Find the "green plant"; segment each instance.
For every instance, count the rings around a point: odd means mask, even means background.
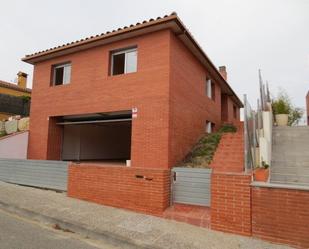
[[[5,136],[6,135],[5,131],[0,131],[0,137]]]
[[[232,132],[236,132],[237,130],[237,129],[234,125],[230,124],[224,124],[219,130],[218,132],[221,133]]]
[[[28,96],[24,95],[19,97],[22,98],[24,102],[29,102],[31,100],[31,96]]]
[[[301,108],[296,108],[298,107],[294,108],[293,108],[289,115],[288,121],[288,125],[290,126],[294,125],[297,125],[301,119],[304,113],[304,110]]]
[[[208,168],[213,158],[214,154],[221,139],[222,134],[224,133],[231,132],[235,132],[237,131],[236,127],[230,124],[225,124],[217,131],[219,132],[214,132],[209,134],[205,134],[198,142],[193,148],[189,154],[186,157],[183,162],[181,162],[180,166],[183,166],[197,168]]]
[[[262,157],[261,161],[262,159],[261,164],[256,165],[255,168],[256,169],[268,169],[269,168],[269,164],[266,163],[263,159]]]
[[[269,164],[268,164],[264,161],[262,161],[261,167],[265,169],[268,169],[269,168]]]
[[[280,90],[280,91],[277,97],[272,103],[273,115],[280,114],[287,114],[288,116],[288,125],[291,126],[297,124],[298,124],[302,117],[304,112],[302,108],[294,107],[291,102],[290,98],[284,90]]]
[[[274,115],[279,114],[289,114],[291,111],[292,107],[290,99],[288,95],[282,90],[281,90],[278,95],[276,99],[272,102],[272,107]]]

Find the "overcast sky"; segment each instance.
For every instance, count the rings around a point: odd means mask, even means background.
[[[12,0],[0,2],[0,79],[13,82],[19,69],[31,75],[27,86],[31,87],[33,67],[19,60],[25,55],[89,36],[132,24],[147,19],[154,18],[176,11],[181,19],[216,66],[226,65],[228,72],[228,81],[242,100],[242,94],[247,93],[249,99],[254,107],[258,93],[258,69],[261,68],[264,80],[268,80],[272,91],[275,95],[279,87],[284,88],[292,98],[294,104],[301,107],[305,107],[305,96],[309,88],[309,0],[194,0],[186,1],[182,0],[128,1],[115,0],[111,1],[89,0],[55,0],[51,1],[33,0],[21,1]]]

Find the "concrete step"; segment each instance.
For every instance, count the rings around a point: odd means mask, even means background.
[[[275,173],[287,174],[292,175],[290,174],[301,175],[309,175],[309,168],[305,167],[285,167],[271,166],[271,168],[270,170],[272,174]]]
[[[273,166],[277,166],[277,165],[281,167],[283,166],[292,167],[309,167],[309,161],[307,156],[305,157],[299,157],[295,155],[285,155],[280,157],[271,159],[271,165]]]
[[[270,183],[278,184],[291,185],[296,186],[294,185],[301,186],[309,187],[309,184],[308,183],[296,182],[286,181],[276,180],[278,181],[274,180],[270,180]]]
[[[273,129],[273,134],[276,135],[284,137],[288,137],[291,136],[291,137],[295,136],[299,136],[301,134],[308,136],[309,132],[309,130],[308,126],[304,127],[288,127],[282,128],[277,127]]]
[[[309,185],[309,126],[303,126],[301,127],[275,127],[273,130],[273,138],[272,155],[271,170],[270,168],[271,176],[271,182],[275,183],[290,184],[294,184]]]
[[[285,174],[271,173],[271,176],[270,181],[273,182],[279,182],[289,184],[287,183],[292,184],[290,183],[296,184],[309,185],[309,175],[301,175],[289,174]]]

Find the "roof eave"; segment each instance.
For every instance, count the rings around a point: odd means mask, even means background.
[[[143,23],[129,28],[123,29],[106,34],[105,35],[83,40],[55,48],[29,56],[22,58],[22,61],[32,64],[60,56],[72,53],[94,47],[103,45],[117,41],[145,34],[164,29],[171,29],[185,44],[188,48],[210,72],[210,73],[219,82],[225,93],[231,96],[236,104],[242,109],[243,104],[236,94],[219,72],[215,66],[184,25],[177,15],[171,15],[161,19],[150,22]]]
[[[171,23],[178,17],[175,14],[152,22],[143,23],[135,26],[107,33],[101,36],[90,38],[88,38],[68,44],[60,46],[41,52],[28,56],[22,58],[21,60],[30,64],[32,64],[55,57],[63,55],[64,51],[68,54],[77,51],[88,49],[88,48],[102,45],[114,42],[120,40],[126,39],[140,35],[149,33],[157,30],[161,30],[165,28],[173,28],[166,24]]]
[[[228,95],[232,96],[233,99],[236,104],[241,108],[245,107],[244,106],[242,102],[238,97],[237,95],[230,86],[226,80],[225,80],[216,67],[209,58],[194,38],[186,28],[182,22],[177,16],[177,21],[182,28],[183,32],[179,37],[182,35],[187,37],[190,41],[195,47],[205,60],[205,63],[202,58],[198,58],[202,64],[208,68],[210,67],[212,71],[212,75],[213,75],[217,76],[217,80],[221,81],[221,86],[225,88]],[[197,58],[198,57],[200,56],[198,56],[193,52]],[[183,42],[188,46],[184,41]]]

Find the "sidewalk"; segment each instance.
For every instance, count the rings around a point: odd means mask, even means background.
[[[123,243],[123,248],[166,248],[188,249],[192,248],[209,249],[233,249],[238,248],[249,249],[288,249],[290,247],[268,243],[257,239],[218,232],[207,229],[194,226],[187,224],[123,210],[91,203],[66,197],[65,193],[58,193],[51,191],[26,187],[0,182],[0,209],[19,214],[27,217],[33,219],[51,224],[57,224],[61,227],[95,239],[102,237],[118,244]]]

